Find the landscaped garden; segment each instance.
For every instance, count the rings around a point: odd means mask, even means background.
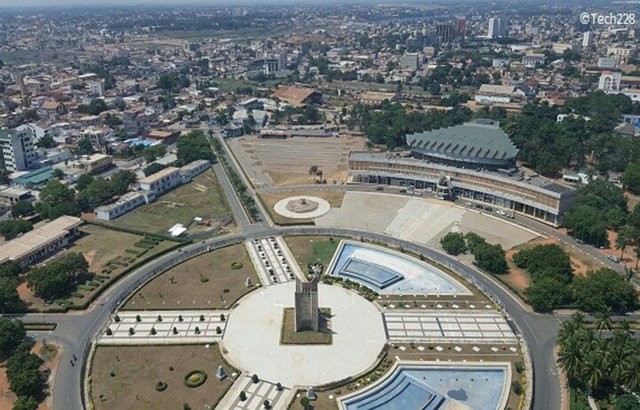
[[[209,345],[157,346],[99,346],[96,350],[91,367],[91,399],[96,409],[142,409],[167,410],[182,409],[185,403],[193,409],[201,409],[208,405],[214,408],[233,383],[233,376],[221,381],[213,376],[220,364],[230,376],[237,371],[225,362],[221,355],[218,344]]]
[[[297,262],[303,271],[307,273],[305,268],[310,264],[321,264],[326,270],[342,238],[340,237],[318,236],[289,236],[283,239],[290,249]]]
[[[241,297],[254,289],[256,285],[260,283],[246,249],[243,244],[238,244],[211,251],[188,260],[158,276],[133,295],[125,305],[123,309],[158,309],[229,308]],[[245,285],[247,278],[251,278],[253,286],[249,287]]]

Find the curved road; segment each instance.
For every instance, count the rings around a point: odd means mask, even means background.
[[[533,408],[543,410],[560,408],[561,398],[561,389],[553,354],[559,319],[554,316],[533,313],[505,288],[493,279],[449,256],[417,244],[378,234],[352,229],[323,228],[310,226],[276,227],[267,225],[269,220],[258,200],[260,213],[257,224],[251,224],[234,191],[222,167],[214,163],[214,171],[219,179],[241,233],[208,239],[182,248],[164,255],[131,273],[113,285],[98,298],[87,311],[64,314],[37,314],[13,315],[26,323],[57,322],[55,332],[28,332],[35,338],[47,340],[62,345],[63,353],[55,378],[55,384],[52,389],[54,409],[74,410],[86,408],[84,401],[84,384],[85,369],[90,348],[96,337],[107,324],[110,317],[133,291],[158,274],[194,255],[248,239],[279,235],[332,235],[366,239],[387,244],[421,254],[463,275],[473,284],[483,290],[503,307],[527,344],[533,364],[534,375]],[[573,241],[556,230],[543,224],[521,217],[516,222],[531,229],[560,239],[573,245]],[[575,244],[582,251],[608,266],[615,267],[600,252],[587,246]],[[305,189],[346,189],[346,186],[306,186]],[[239,167],[231,154],[225,152],[229,162],[237,171]],[[349,189],[374,191],[375,187],[358,186],[348,186]],[[77,357],[76,365],[71,363],[73,356]],[[293,188],[272,188],[284,191]]]

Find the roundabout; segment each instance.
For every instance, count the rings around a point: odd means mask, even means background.
[[[244,297],[230,316],[222,345],[227,351],[227,359],[235,365],[268,380],[290,386],[316,386],[345,379],[361,373],[373,365],[387,340],[381,312],[371,303],[354,292],[339,287],[320,284],[318,290],[320,308],[331,308],[331,328],[333,342],[329,345],[281,345],[280,340],[284,308],[294,306],[294,282],[262,288]]]
[[[275,212],[282,216],[289,218],[298,219],[317,218],[329,212],[331,208],[329,202],[319,197],[305,196],[296,196],[279,200],[274,206]]]

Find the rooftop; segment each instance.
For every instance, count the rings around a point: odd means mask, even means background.
[[[510,140],[505,132],[501,130],[496,122],[484,120],[484,121],[469,122],[464,124],[430,131],[407,135],[406,138],[408,146],[421,152],[460,159],[475,160],[510,160],[516,157],[518,150]]]
[[[70,216],[62,216],[54,220],[19,237],[0,245],[0,264],[12,260],[17,260],[46,245],[50,242],[66,235],[69,230],[82,224],[82,219]]]
[[[179,168],[173,167],[168,167],[166,168],[161,170],[144,178],[140,180],[139,181],[140,184],[150,184],[162,178],[172,174],[179,171]]]

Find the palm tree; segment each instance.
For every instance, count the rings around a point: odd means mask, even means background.
[[[637,391],[640,387],[640,357],[635,355],[630,358],[628,365],[623,373],[623,384],[629,389],[633,391]]]
[[[585,355],[583,369],[584,380],[589,384],[591,388],[598,385],[602,379],[604,375],[603,362],[604,362],[602,354],[597,350],[591,350]]]
[[[595,329],[599,331],[601,336],[603,330],[611,330],[612,324],[611,316],[612,314],[611,308],[606,307],[596,313]]]
[[[563,345],[561,345],[558,357],[558,362],[567,375],[570,386],[574,386],[579,379],[582,372],[583,362],[583,345],[578,337],[573,336],[566,339]]]

